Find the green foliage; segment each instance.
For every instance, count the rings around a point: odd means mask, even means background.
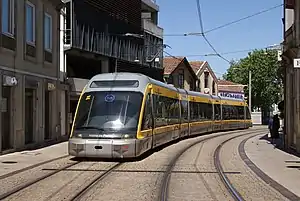
[[[251,70],[252,77],[251,82],[252,80],[252,107],[256,107],[265,108],[270,107],[274,103],[278,103],[279,99],[280,88],[282,84],[282,77],[280,77],[280,65],[277,59],[277,50],[255,50],[247,55],[248,56],[238,61],[231,61],[229,68],[223,77],[225,79],[237,83],[247,85],[249,84],[249,71]],[[245,90],[245,93],[248,98],[249,95],[248,86]]]

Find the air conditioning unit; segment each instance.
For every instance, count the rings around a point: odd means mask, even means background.
[[[16,77],[9,76],[3,75],[3,85],[6,86],[16,86],[18,83],[17,79],[16,78]]]

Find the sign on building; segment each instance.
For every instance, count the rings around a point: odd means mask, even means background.
[[[242,100],[244,100],[244,94],[242,93],[238,93],[226,92],[222,92],[222,91],[218,93],[219,96],[228,98],[232,98]]]
[[[296,58],[295,60],[294,58],[294,68],[300,68],[300,58]]]

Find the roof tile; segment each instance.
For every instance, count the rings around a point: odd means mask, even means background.
[[[195,73],[197,73],[197,72],[201,67],[205,61],[191,61],[189,62],[191,66]]]
[[[244,87],[240,84],[236,83],[226,80],[218,80],[218,91],[223,91],[232,92],[239,93],[243,93],[244,89]],[[219,86],[221,85],[229,85],[227,86]],[[235,86],[236,85],[238,86]]]
[[[177,58],[171,57],[164,57],[163,62],[164,70],[164,74],[171,74],[181,62],[184,58],[185,57],[175,57]]]

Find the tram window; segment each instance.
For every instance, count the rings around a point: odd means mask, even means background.
[[[249,109],[250,108],[246,108],[246,119],[251,119],[251,115]]]
[[[181,102],[181,118],[183,123],[188,122],[188,101],[183,100],[179,102]]]
[[[199,120],[199,115],[198,104],[195,102],[190,102],[190,112],[191,122],[195,122]]]
[[[244,119],[244,107],[243,106],[239,106],[237,107],[238,111],[238,119]]]
[[[151,95],[149,94],[148,93],[147,97],[144,110],[143,117],[142,126],[142,130],[144,130],[151,129],[152,127],[153,122],[152,119],[152,113],[151,108],[152,110],[151,101]]]
[[[165,106],[163,101],[163,97],[161,97],[157,95],[152,95],[153,99],[154,107],[155,126],[155,127],[159,127],[167,125],[167,121],[165,113]]]
[[[179,100],[166,97],[165,96],[166,109],[168,116],[168,124],[170,125],[179,123]]]
[[[224,120],[228,120],[230,117],[230,113],[229,109],[227,105],[222,105],[222,119]]]
[[[217,120],[221,120],[221,109],[220,104],[214,104],[214,119]]]
[[[206,103],[198,103],[199,112],[199,116],[200,120],[206,120],[207,118],[207,110]]]
[[[179,100],[157,95],[153,95],[153,103],[155,103],[154,110],[156,127],[158,127],[175,124],[179,123]]]
[[[212,108],[212,104],[208,103],[206,104],[207,110],[207,118],[208,120],[212,120],[212,116],[213,112]]]
[[[233,115],[233,119],[238,119],[238,111],[237,106],[231,106]]]

